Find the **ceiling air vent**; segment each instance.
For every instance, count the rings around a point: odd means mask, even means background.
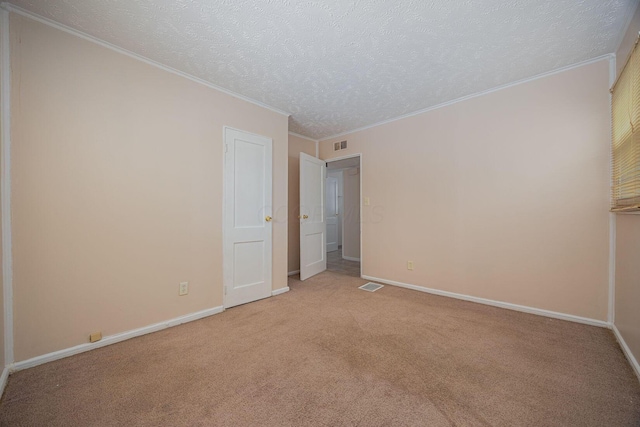
[[[348,148],[347,147],[347,141],[345,140],[346,141],[336,142],[334,144],[334,151],[337,151]]]

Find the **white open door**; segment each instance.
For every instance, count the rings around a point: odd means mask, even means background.
[[[321,160],[300,152],[300,277],[302,281],[326,270],[326,242],[325,189],[326,163]]]
[[[224,156],[223,274],[224,286],[224,306],[228,308],[271,296],[272,280],[272,155],[272,139],[225,127],[224,134],[225,151]]]
[[[339,182],[337,177],[331,176],[327,176],[326,181],[326,198],[325,202],[326,214],[326,228],[327,232],[326,241],[326,252],[338,251],[339,247]]]

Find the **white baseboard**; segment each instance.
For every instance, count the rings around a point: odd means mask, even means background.
[[[288,276],[292,276],[300,273],[300,270],[296,270],[288,272]]]
[[[556,312],[525,306],[498,301],[445,291],[384,279],[374,277],[370,276],[362,275],[362,278],[373,281],[423,292],[483,304],[512,310],[553,318],[601,327],[610,328],[611,326],[608,322],[594,319]]]
[[[172,319],[129,331],[105,337],[98,342],[81,344],[73,347],[57,351],[22,361],[11,364],[8,367],[11,372],[15,372],[74,355],[88,351],[154,332],[185,323],[201,319],[224,311],[224,306],[219,306]]]
[[[343,254],[342,258],[346,260],[353,261],[355,261],[360,262],[360,258],[357,258],[345,256]]]
[[[9,374],[9,368],[5,366],[0,377],[0,398],[2,397],[8,380]]]
[[[612,329],[616,338],[620,345],[625,355],[635,372],[640,382],[640,365],[637,360],[632,353],[621,334],[617,327],[613,323]]]
[[[284,287],[272,291],[272,296],[274,296],[282,294],[287,292],[291,289],[288,287]]]

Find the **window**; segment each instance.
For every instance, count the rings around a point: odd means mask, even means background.
[[[638,43],[636,42],[629,59],[612,90],[612,156],[613,162],[612,185],[612,211],[633,211],[640,210],[640,55],[637,48]]]

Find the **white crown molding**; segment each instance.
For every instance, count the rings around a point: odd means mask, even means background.
[[[158,62],[117,46],[105,41],[50,19],[13,5],[9,3],[3,2],[0,7],[5,10],[31,19],[57,29],[81,38],[112,50],[143,62],[168,72],[182,77],[210,88],[242,100],[277,113],[287,116],[292,115],[282,110],[214,84],[205,80],[162,64]]]
[[[612,327],[608,322],[604,321],[551,311],[525,306],[471,296],[414,285],[365,275],[360,276],[364,279],[423,292],[482,304],[542,316],[600,327],[609,328]]]
[[[560,68],[531,77],[472,94],[416,111],[400,116],[382,121],[369,125],[348,131],[343,132],[334,135],[321,138],[319,142],[325,142],[337,138],[341,138],[355,133],[408,118],[412,117],[478,97],[486,95],[509,88],[571,70],[601,61],[610,59],[615,54],[606,54],[595,58]]]
[[[628,346],[625,341],[615,324],[613,324],[612,327],[613,332],[623,351],[623,352],[631,365],[640,382],[640,365]]]
[[[294,136],[307,140],[313,142],[318,143],[319,141],[319,140],[308,137],[291,131],[289,131],[288,134]]]
[[[272,296],[276,296],[290,291],[290,288],[288,287],[284,287],[272,291]]]
[[[22,361],[11,364],[8,367],[11,372],[15,372],[67,357],[113,344],[126,340],[158,331],[189,322],[197,320],[223,312],[225,307],[219,306],[175,318],[167,321],[161,322],[125,332],[105,337],[98,342],[81,344],[73,347],[53,352]]]
[[[2,153],[1,170],[0,201],[2,216],[1,226],[2,232],[2,265],[4,324],[4,356],[5,364],[11,364],[14,360],[13,310],[12,259],[11,194],[11,110],[10,105],[11,87],[9,13],[5,10],[0,10],[0,62],[0,89],[1,93],[0,110],[0,125],[1,129],[0,140]]]

